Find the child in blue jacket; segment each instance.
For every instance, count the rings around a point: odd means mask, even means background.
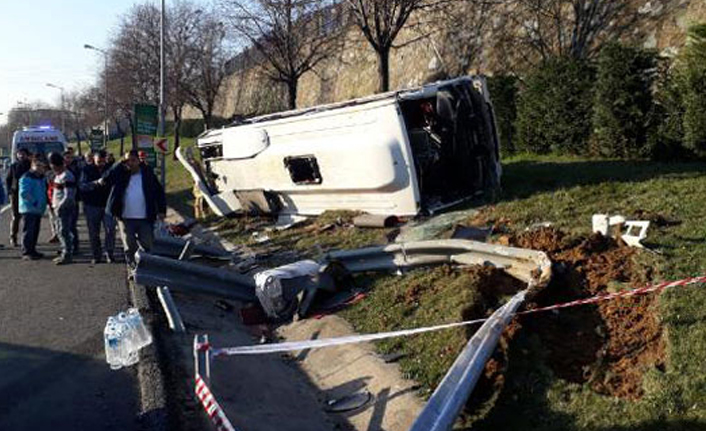
[[[41,220],[47,208],[47,187],[45,175],[46,165],[42,160],[34,159],[32,162],[30,171],[23,175],[19,182],[19,212],[23,219],[23,228],[22,257],[26,260],[35,260],[40,259],[44,256],[35,250],[41,226]]]

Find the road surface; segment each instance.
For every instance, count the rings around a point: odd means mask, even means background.
[[[0,243],[6,246],[0,253],[0,430],[138,430],[139,394],[134,367],[113,372],[105,362],[102,331],[108,316],[128,308],[128,292],[123,264],[91,266],[85,224],[81,215],[80,233],[82,253],[71,266],[55,266],[51,261],[58,247],[48,243],[48,218],[43,220],[38,250],[47,256],[41,261],[22,261],[19,250],[8,246],[9,212],[4,212],[0,217]]]

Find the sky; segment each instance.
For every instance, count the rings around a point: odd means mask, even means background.
[[[64,88],[68,91],[80,89],[95,82],[98,73],[103,66],[103,58],[99,53],[83,48],[84,43],[105,48],[112,32],[116,29],[121,15],[127,12],[133,4],[150,2],[159,5],[159,0],[0,0],[0,113],[6,113],[19,102],[31,102],[39,100],[58,106],[61,91],[45,86],[50,83]],[[7,115],[0,115],[0,124],[6,123]]]

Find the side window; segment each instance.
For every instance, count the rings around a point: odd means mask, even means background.
[[[317,160],[313,155],[305,155],[307,156],[287,157],[284,160],[284,166],[288,169],[291,179],[296,184],[301,185],[322,184],[322,179]]]

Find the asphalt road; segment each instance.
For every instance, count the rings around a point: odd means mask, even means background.
[[[85,227],[82,215],[80,230],[82,253],[71,266],[55,266],[51,261],[58,246],[46,243],[49,235],[48,218],[43,220],[38,250],[48,256],[39,261],[21,261],[19,250],[8,247],[9,213],[0,214],[0,243],[6,246],[0,250],[0,430],[127,430],[138,429],[139,393],[134,367],[113,372],[105,362],[102,333],[107,317],[129,307],[124,264],[91,266]]]

